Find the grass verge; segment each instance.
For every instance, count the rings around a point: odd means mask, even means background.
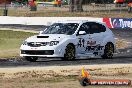
[[[111,17],[115,18],[118,17],[122,17],[131,18],[131,13],[128,13],[127,11],[123,12],[125,11],[120,12],[120,11],[115,12],[111,11],[112,12],[106,11],[101,11],[103,12],[99,11],[95,11],[89,12],[90,11],[84,12],[74,12],[72,13],[66,10],[65,9],[66,8],[61,9],[62,8],[45,8],[40,10],[33,12],[35,11],[31,11],[28,9],[9,9],[8,12],[8,16],[13,16],[22,17],[20,16],[25,17]],[[3,16],[3,9],[0,9],[0,16]],[[64,9],[64,11],[62,10]]]
[[[21,44],[23,41],[24,40],[28,37],[37,34],[35,33],[27,32],[19,31],[5,30],[0,30],[0,56],[1,58],[18,57],[19,55],[19,48]]]

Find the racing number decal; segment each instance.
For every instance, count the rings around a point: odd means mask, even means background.
[[[79,47],[84,47],[85,49],[84,43],[85,45],[85,40],[83,38],[79,38],[79,41],[77,45],[77,49]]]

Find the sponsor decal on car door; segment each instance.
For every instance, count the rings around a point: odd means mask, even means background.
[[[90,22],[92,23],[87,23],[90,25],[89,34],[88,33],[89,37],[89,40],[88,38],[86,50],[88,52],[93,52],[93,54],[98,55],[102,54],[102,51],[104,46],[102,46],[102,42],[104,38],[104,37],[106,34],[105,33],[106,29],[105,26],[102,25],[94,22]]]

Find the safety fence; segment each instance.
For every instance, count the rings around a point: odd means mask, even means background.
[[[69,12],[69,10],[70,6],[68,5],[61,5],[60,7],[52,5],[48,4],[50,5],[44,4],[38,4],[37,7],[37,11],[29,11],[31,10],[30,6],[26,5],[14,5],[8,4],[10,5],[0,5],[0,16],[4,15],[3,14],[3,11],[5,8],[8,9],[8,15],[13,16],[38,16],[36,15],[41,16],[47,16],[51,14],[57,13],[58,14],[65,14],[63,13],[67,14],[67,13],[69,14],[73,12]],[[98,13],[109,14],[120,14],[124,13],[122,14],[128,13],[128,8],[127,4],[123,4],[118,6],[119,5],[111,4],[102,4],[88,3],[90,4],[85,4],[82,6],[83,12],[83,13],[89,14],[97,13],[98,15]],[[82,13],[82,12],[78,11],[74,11],[74,13]],[[72,6],[75,7],[76,9],[76,6]],[[53,16],[55,15],[50,15]]]

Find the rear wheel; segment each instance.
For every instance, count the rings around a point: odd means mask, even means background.
[[[65,60],[74,60],[75,58],[75,46],[71,44],[67,45],[67,46],[65,50],[64,58],[61,59]]]
[[[111,43],[107,43],[109,44],[106,44],[104,51],[104,55],[103,53],[102,58],[106,59],[110,59],[113,58],[114,48],[113,44]]]
[[[39,57],[25,57],[26,60],[31,62],[35,62],[38,58]]]

